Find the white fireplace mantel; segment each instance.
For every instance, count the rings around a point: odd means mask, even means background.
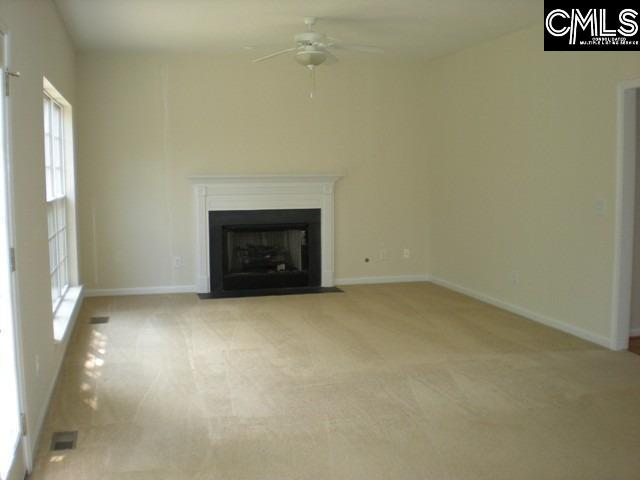
[[[339,175],[224,175],[206,176],[188,177],[194,187],[196,220],[196,288],[198,293],[208,293],[210,289],[209,250],[209,236],[208,219],[210,211],[221,210],[259,210],[282,209],[300,209],[317,208],[321,209],[321,227],[322,287],[330,287],[334,285],[334,184],[343,176]]]

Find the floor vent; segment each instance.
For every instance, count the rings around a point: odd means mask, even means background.
[[[52,436],[52,440],[50,450],[55,451],[75,449],[77,439],[78,431],[68,431],[66,432],[54,432]]]
[[[92,324],[104,324],[109,322],[109,317],[107,316],[93,316],[95,317],[91,317],[89,323]]]

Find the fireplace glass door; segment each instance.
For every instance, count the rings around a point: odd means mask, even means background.
[[[258,228],[254,227],[224,227],[225,255],[224,275],[260,274],[265,273],[273,274],[296,272],[306,272],[308,268],[307,244],[306,240],[307,234],[306,226],[294,227],[262,227]]]
[[[320,285],[320,268],[321,264],[320,209],[289,209],[285,210],[266,210],[210,211],[210,265],[212,292],[218,293],[251,290],[289,289],[299,287],[315,287]]]

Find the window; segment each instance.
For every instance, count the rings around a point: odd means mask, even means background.
[[[49,271],[50,273],[54,340],[63,341],[77,312],[77,308],[82,297],[82,287],[79,281],[77,251],[76,193],[75,182],[75,163],[74,159],[72,106],[55,88],[47,79],[43,77],[43,110],[44,162],[48,231]]]
[[[67,216],[67,205],[65,171],[65,118],[63,105],[57,101],[45,91],[43,98],[44,122],[46,194],[48,221],[49,263],[51,282],[51,291],[53,310],[57,309],[69,286],[69,266]]]

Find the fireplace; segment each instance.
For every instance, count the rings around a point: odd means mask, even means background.
[[[321,209],[279,209],[277,210],[253,210],[209,211],[209,251],[211,278],[211,293],[219,295],[233,295],[244,292],[254,293],[258,290],[287,289],[317,287],[321,286]]]
[[[227,286],[232,289],[235,279],[248,277],[255,286],[263,282],[275,282],[278,277],[283,283],[308,282],[309,286],[273,288],[279,294],[291,289],[300,294],[304,288],[313,292],[334,287],[334,187],[341,175],[304,175],[205,175],[190,177],[193,186],[195,213],[195,290],[203,298],[216,298],[233,296],[260,295],[262,287],[243,288],[239,290],[225,290],[224,280],[227,275]],[[279,250],[293,246],[285,263],[266,260],[264,255],[277,255]],[[280,241],[266,235],[256,237],[263,227],[268,232],[279,232]],[[226,257],[219,248],[223,248],[225,239],[228,243]],[[241,257],[247,262],[241,271],[238,265]],[[301,260],[296,260],[298,255],[309,258],[304,266]],[[305,232],[304,245],[301,234],[294,231]],[[260,253],[265,261],[260,267]],[[314,218],[297,216],[309,214]],[[237,295],[227,292],[246,292]],[[282,236],[289,238],[286,244]],[[226,258],[226,271],[223,264]]]

